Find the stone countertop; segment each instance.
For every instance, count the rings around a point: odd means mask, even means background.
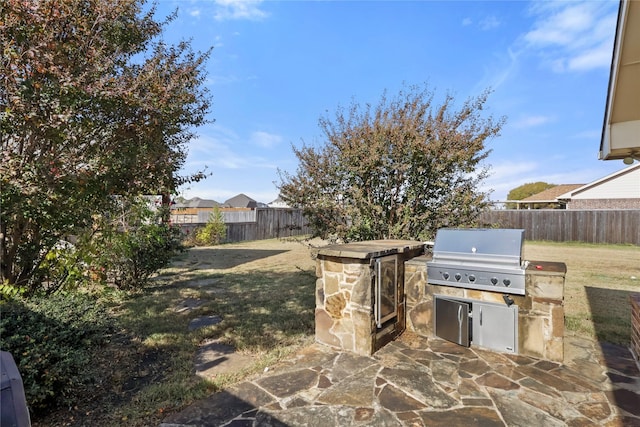
[[[367,259],[402,253],[419,249],[424,249],[424,242],[408,240],[372,240],[342,244],[331,245],[319,249],[318,254],[319,257],[336,257],[360,259]]]
[[[561,262],[537,261],[529,261],[527,266],[526,271],[530,273],[536,271],[538,274],[545,273],[551,274],[552,273],[565,275],[567,271],[566,264]]]

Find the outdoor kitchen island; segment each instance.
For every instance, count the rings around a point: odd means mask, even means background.
[[[566,269],[565,263],[524,260],[524,229],[448,229],[444,228],[437,231],[430,258],[415,258],[406,264],[405,289],[407,296],[407,328],[427,337],[436,336],[467,347],[471,345],[500,352],[522,355],[562,362],[564,358],[564,288]]]
[[[504,269],[508,273],[495,273],[501,282],[493,286],[494,272],[479,273],[476,282],[458,283],[429,279],[428,268],[433,256],[425,252],[425,243],[401,240],[377,240],[327,246],[319,250],[316,263],[316,288],[315,333],[317,342],[337,348],[364,355],[371,355],[406,330],[428,338],[440,337],[464,346],[474,346],[496,351],[562,362],[564,357],[564,286],[566,267],[563,263],[530,261],[522,263],[521,272]],[[518,280],[512,274],[521,274],[520,284],[503,285],[504,277],[510,277],[514,283]],[[481,275],[492,279],[488,285],[479,284]],[[442,325],[446,326],[445,332],[453,326],[453,338],[443,332]],[[503,235],[513,235],[517,230],[503,230]],[[480,249],[477,254],[498,263],[485,254]],[[516,253],[521,238],[516,235]]]

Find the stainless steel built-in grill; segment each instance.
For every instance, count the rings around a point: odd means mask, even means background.
[[[525,272],[527,263],[522,261],[524,229],[440,229],[437,233],[433,249],[433,259],[427,262],[427,280],[429,284],[511,294],[525,295]],[[446,339],[464,346],[476,345],[482,347],[510,353],[518,353],[518,307],[509,295],[503,295],[504,304],[462,297],[452,297],[447,294],[434,294],[434,319],[436,336]]]
[[[441,229],[437,231],[433,251],[433,259],[427,262],[427,279],[430,284],[442,285],[520,295],[525,295],[525,271],[527,262],[522,260],[524,230],[518,229]]]

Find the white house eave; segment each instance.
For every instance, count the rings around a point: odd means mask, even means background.
[[[636,163],[625,168],[621,170],[615,172],[602,178],[596,180],[583,186],[570,191],[566,193],[562,194],[557,197],[558,200],[570,200],[575,195],[601,184],[602,183],[618,177],[640,168],[640,163]]]
[[[608,160],[636,158],[640,160],[640,1],[621,0],[615,37],[608,92],[599,155],[601,160]]]

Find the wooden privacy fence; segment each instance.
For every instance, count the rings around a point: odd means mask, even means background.
[[[303,216],[302,211],[297,209],[280,209],[267,208],[263,209],[256,209],[256,218],[255,222],[238,222],[226,223],[227,229],[227,242],[235,242],[253,240],[288,237],[309,234],[312,232],[306,220]]]
[[[303,215],[301,210],[297,209],[269,208],[259,208],[254,211],[255,221],[228,222],[233,218],[227,217],[224,218],[227,231],[225,242],[236,242],[296,236],[310,234],[312,231]],[[186,232],[192,232],[195,227],[204,226],[206,221],[195,223],[178,223],[182,230]]]
[[[525,240],[574,241],[592,243],[627,244],[640,245],[640,210],[544,210],[493,210],[483,213],[480,218],[482,225],[487,227],[518,228],[525,230]]]
[[[479,220],[482,227],[518,228],[524,229],[526,240],[573,241],[592,243],[627,244],[640,245],[640,210],[493,210],[484,212]],[[287,237],[310,234],[313,233],[300,209],[259,208],[255,210],[255,221],[235,222],[226,222],[232,218],[225,218],[227,229],[226,242],[235,242]],[[184,231],[191,232],[195,227],[205,225],[203,223],[178,224]]]

